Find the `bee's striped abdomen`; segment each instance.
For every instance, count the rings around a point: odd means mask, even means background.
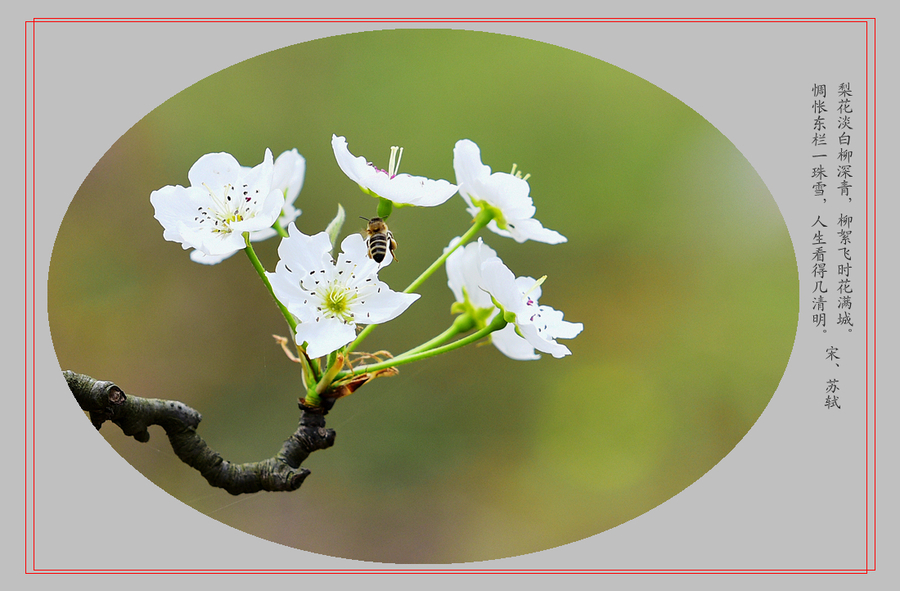
[[[376,262],[380,263],[384,260],[389,246],[390,234],[375,234],[368,239],[369,256]]]

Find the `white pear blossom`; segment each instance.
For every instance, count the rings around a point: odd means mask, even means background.
[[[277,157],[274,162],[272,183],[274,189],[281,191],[286,198],[278,222],[283,228],[295,220],[302,212],[293,205],[301,190],[305,176],[306,165],[305,160],[295,148],[284,152]],[[196,262],[207,264],[216,264],[229,257],[234,253],[215,256],[206,254],[198,250],[193,250],[190,254],[190,258]],[[277,235],[277,231],[272,226],[250,232],[250,242],[257,242],[265,240]],[[250,171],[250,167],[244,167],[245,171]]]
[[[550,307],[538,304],[543,279],[537,281],[530,277],[515,277],[498,257],[485,261],[482,265],[482,288],[489,292],[504,309],[506,313],[514,315],[514,324],[508,325],[493,335],[494,345],[507,355],[515,359],[535,359],[534,349],[551,354],[557,359],[572,353],[568,348],[556,342],[556,338],[575,338],[583,329],[583,324],[563,321],[563,313]]]
[[[445,202],[456,193],[457,187],[444,179],[434,180],[398,172],[402,148],[392,147],[387,171],[378,168],[361,156],[355,156],[349,152],[346,138],[333,135],[332,146],[338,164],[342,171],[365,191],[390,201],[397,205],[436,206]]]
[[[494,299],[515,316],[514,322],[491,334],[491,342],[505,355],[516,360],[532,360],[541,358],[534,349],[549,353],[558,358],[570,354],[569,348],[555,342],[555,338],[573,338],[583,330],[583,324],[563,321],[563,313],[537,303],[541,293],[540,282],[528,277],[515,277],[496,255],[495,251],[479,240],[453,251],[446,261],[448,284],[461,308],[471,314],[479,315],[479,310],[493,309],[484,321],[487,325],[500,310],[494,304]]]
[[[164,228],[163,236],[167,240],[181,243],[184,249],[194,248],[193,260],[210,264],[216,263],[245,247],[244,232],[251,233],[271,227],[281,213],[285,201],[284,192],[273,185],[273,160],[271,151],[266,149],[263,163],[251,168],[241,166],[233,156],[225,152],[202,155],[188,171],[189,187],[169,185],[151,193],[150,199],[155,211],[154,215]]]
[[[326,355],[349,343],[355,338],[357,325],[380,324],[396,318],[418,299],[420,295],[394,292],[376,276],[380,266],[367,256],[367,247],[361,235],[355,233],[346,237],[341,244],[342,252],[335,263],[331,256],[332,245],[326,231],[309,237],[298,230],[292,223],[288,227],[289,237],[282,240],[278,249],[280,259],[274,273],[267,273],[274,294],[299,321],[295,334],[298,344],[307,343],[306,352],[312,359]]]
[[[543,278],[537,281],[530,277],[516,277],[498,257],[486,261],[481,265],[482,279],[481,285],[504,309],[506,314],[514,315],[515,330],[502,337],[502,343],[494,343],[502,352],[514,358],[531,347],[559,358],[572,353],[568,348],[556,342],[556,338],[575,338],[583,329],[583,324],[563,321],[563,313],[550,307],[538,304]],[[512,326],[508,324],[498,335]],[[527,340],[527,346],[523,343],[519,339]]]
[[[455,312],[467,313],[476,321],[479,328],[490,323],[499,312],[490,295],[482,286],[482,265],[485,261],[497,258],[496,253],[479,238],[477,242],[469,244],[456,250],[447,257],[445,266],[448,277],[448,285],[454,294],[457,303],[450,309]],[[509,324],[498,331],[491,333],[490,340],[502,353],[515,360],[532,360],[541,358],[526,341],[517,335],[513,324]],[[447,248],[452,248],[458,238],[454,238]]]
[[[515,165],[512,173],[491,172],[491,168],[482,163],[479,147],[470,140],[464,139],[457,142],[454,148],[454,167],[459,193],[466,202],[469,213],[474,217],[483,209],[489,208],[495,212],[495,218],[489,222],[488,228],[499,235],[512,238],[520,243],[531,240],[552,244],[564,243],[568,240],[556,231],[544,228],[540,222],[533,217],[536,210],[530,195],[530,187],[526,179],[515,173]]]

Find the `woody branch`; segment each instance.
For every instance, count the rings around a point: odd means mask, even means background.
[[[335,431],[325,428],[324,412],[302,407],[302,412],[297,429],[283,444],[281,449],[275,456],[256,462],[237,464],[225,460],[195,432],[202,418],[200,413],[179,401],[140,397],[127,394],[113,382],[97,380],[92,377],[70,371],[63,371],[64,376],[81,409],[87,412],[93,425],[99,430],[103,422],[110,421],[120,427],[125,435],[133,437],[141,443],[149,440],[149,426],[158,425],[163,428],[177,457],[200,473],[213,486],[221,488],[234,495],[265,491],[293,491],[300,487],[310,471],[300,466],[312,452],[334,445]]]

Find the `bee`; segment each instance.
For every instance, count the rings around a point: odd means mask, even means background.
[[[387,225],[382,218],[378,217],[370,219],[360,217],[368,222],[366,230],[366,241],[368,248],[368,256],[378,263],[383,262],[388,250],[394,257],[394,251],[397,247],[397,243]]]

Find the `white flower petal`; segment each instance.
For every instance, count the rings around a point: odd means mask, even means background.
[[[518,315],[525,312],[525,304],[522,297],[522,292],[518,289],[514,275],[499,258],[492,258],[484,262],[481,267],[482,275],[481,287],[497,300],[504,309]]]
[[[544,228],[538,220],[531,218],[516,218],[507,220],[508,235],[520,243],[522,243],[528,240],[532,240],[549,244],[558,244],[567,242],[567,238],[555,231]],[[499,229],[494,231],[500,233]]]
[[[453,164],[460,195],[466,200],[467,204],[472,205],[470,197],[469,187],[480,183],[482,179],[488,178],[491,173],[491,168],[482,163],[479,147],[472,140],[465,139],[457,142],[454,148],[454,159]]]
[[[323,232],[310,236],[304,234],[292,224],[287,227],[289,236],[281,241],[278,248],[278,254],[281,261],[288,264],[291,272],[298,275],[298,278],[311,272],[321,270],[331,259],[330,251],[332,247],[327,233]]]
[[[332,142],[333,151],[337,162],[342,171],[352,180],[363,186],[363,179],[372,174],[372,167],[368,163],[365,158],[361,156],[357,157],[352,155],[349,150],[346,138],[333,135]]]
[[[544,338],[538,331],[538,327],[530,323],[517,323],[516,327],[525,339],[536,349],[543,352],[551,354],[556,358],[560,358],[571,354],[571,350],[551,339]]]
[[[541,305],[539,308],[542,322],[547,326],[547,332],[555,338],[565,338],[570,339],[575,337],[583,331],[583,323],[574,323],[563,320],[564,314],[560,311]]]
[[[368,257],[368,247],[365,240],[361,234],[353,233],[345,237],[341,243],[341,247],[343,259],[359,265],[366,264],[364,272],[369,273],[373,272],[377,270],[378,264]]]
[[[479,192],[490,196],[491,204],[501,209],[506,217],[517,219],[531,218],[536,212],[531,196],[529,182],[508,173],[496,172],[485,178],[479,178],[473,183]]]
[[[496,253],[490,246],[486,246],[479,237],[478,241],[459,248],[449,255],[445,262],[446,271],[448,275],[448,285],[453,292],[457,302],[464,303],[466,296],[474,308],[492,308],[493,304],[488,293],[481,288],[481,265],[485,260],[496,257]],[[459,241],[458,237],[452,240],[446,250],[451,248]]]
[[[234,185],[240,185],[246,173],[244,169],[231,154],[221,152],[202,155],[189,170],[188,177],[191,186],[200,188],[205,184],[215,190],[229,184]]]
[[[276,272],[267,272],[266,274],[276,298],[283,304],[296,316],[302,320],[307,318],[306,311],[312,313],[306,305],[309,299],[309,294],[300,288],[300,281],[303,273],[292,273],[282,259],[276,264]]]
[[[192,261],[203,264],[212,265],[217,264],[230,257],[232,255],[208,255],[199,250],[194,249],[190,252],[189,256]]]
[[[356,322],[360,324],[379,324],[390,321],[401,314],[414,302],[419,299],[420,295],[395,292],[389,289],[386,284],[379,282],[378,290],[361,301],[355,303],[353,307]]]
[[[509,324],[502,329],[491,334],[491,341],[498,350],[509,358],[516,360],[535,360],[541,357],[535,353],[534,347],[526,340],[517,334],[513,324]]]
[[[266,148],[264,156],[263,162],[252,168],[249,172],[245,174],[241,180],[248,185],[256,187],[263,194],[268,194],[272,187],[274,170],[273,156],[270,149]]]
[[[467,289],[463,263],[465,246],[452,252],[445,261],[445,268],[448,278],[448,286],[452,291],[457,302],[464,302],[465,298],[464,289]],[[444,252],[451,248],[460,240],[458,236],[452,239],[448,247],[444,249]]]
[[[379,171],[372,175],[363,184],[375,194],[391,201],[396,204],[402,204],[428,207],[440,205],[445,202],[456,193],[457,187],[444,179],[434,180],[406,174],[399,174],[391,178],[385,173]]]
[[[154,208],[154,216],[164,228],[163,236],[165,240],[182,243],[185,249],[193,247],[183,241],[181,230],[186,220],[190,220],[195,215],[197,210],[196,189],[187,188],[180,186],[167,186],[152,192],[150,197],[151,203]]]
[[[297,344],[307,343],[306,351],[309,357],[316,358],[326,355],[351,342],[356,336],[355,325],[346,324],[335,318],[322,318],[318,321],[302,322],[297,326],[296,337]]]
[[[457,190],[456,186],[443,179],[437,180],[405,174],[395,174],[391,176],[388,171],[379,169],[361,156],[353,156],[350,152],[345,138],[333,135],[332,145],[336,160],[342,171],[352,180],[365,189],[378,196],[398,204],[421,206],[437,206],[447,201]]]
[[[295,149],[288,151],[282,152],[274,162],[273,179],[273,187],[279,189],[284,193],[286,206],[294,203],[302,188],[305,177],[306,165],[305,158]]]

